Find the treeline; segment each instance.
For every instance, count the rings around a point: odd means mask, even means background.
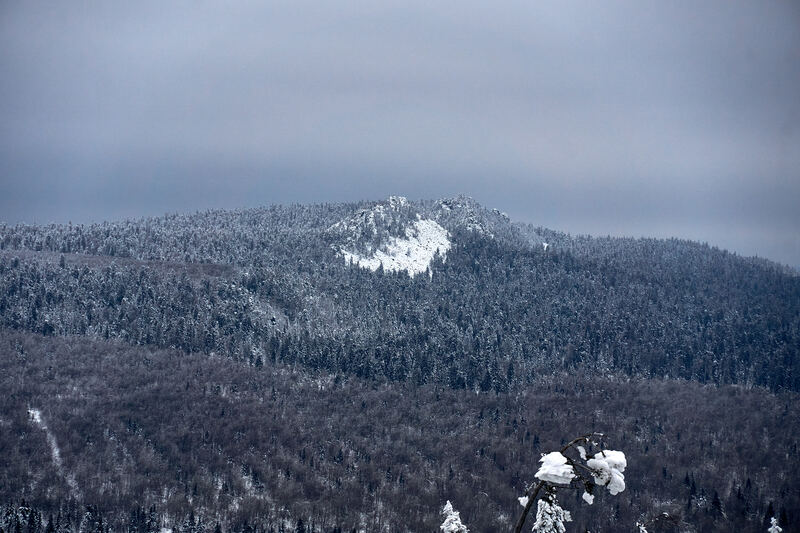
[[[764,531],[763,521],[774,514],[790,525],[800,522],[800,493],[794,480],[800,416],[796,394],[728,386],[718,388],[682,381],[605,378],[583,373],[552,375],[510,393],[482,393],[349,377],[340,373],[311,372],[280,364],[241,365],[225,357],[210,357],[73,336],[51,337],[0,329],[0,458],[0,499],[16,509],[23,498],[45,530],[52,521],[71,531],[147,531],[146,522],[175,530],[213,531],[218,524],[223,531],[434,531],[440,522],[439,509],[450,499],[473,531],[508,531],[520,508],[516,499],[533,478],[540,454],[559,447],[570,437],[592,430],[607,433],[610,443],[628,455],[627,490],[612,500],[599,496],[591,509],[580,500],[580,491],[561,500],[575,518],[575,530],[616,531],[667,511],[683,531]],[[30,412],[37,409],[60,452],[57,466],[46,432]],[[16,531],[16,521],[6,519],[5,531]],[[88,505],[94,519],[85,519]]]

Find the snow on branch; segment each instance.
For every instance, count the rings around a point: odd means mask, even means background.
[[[588,460],[586,464],[594,473],[594,480],[597,485],[606,487],[613,496],[625,490],[624,477],[622,473],[627,465],[626,459],[624,453],[620,451],[610,450],[601,450],[599,453],[595,454],[593,458]]]
[[[614,496],[625,490],[624,471],[628,463],[623,452],[606,449],[603,443],[603,435],[599,433],[590,433],[574,439],[559,450],[542,455],[540,461],[541,465],[535,475],[538,482],[529,486],[525,493],[519,500],[524,509],[516,524],[515,533],[520,533],[532,506],[544,488],[545,494],[537,504],[537,520],[533,530],[537,532],[560,533],[564,531],[563,523],[569,520],[569,513],[558,507],[562,513],[557,512],[553,505],[557,506],[555,494],[559,487],[582,486],[585,490],[582,498],[589,505],[594,504],[594,490],[597,486],[604,487]],[[540,515],[548,517],[547,528],[540,519]],[[587,451],[594,452],[590,459]]]
[[[595,498],[594,491],[595,487],[605,487],[611,495],[617,495],[625,490],[624,470],[627,466],[627,460],[623,452],[606,448],[603,433],[590,433],[573,439],[559,450],[543,454],[539,460],[541,464],[534,476],[538,481],[530,485],[518,500],[523,510],[515,526],[514,533],[521,532],[528,514],[535,502],[537,506],[536,519],[532,532],[537,533],[564,533],[566,529],[563,523],[571,521],[571,514],[559,506],[556,495],[558,489],[568,487],[585,489],[582,499],[591,506]],[[461,521],[459,514],[448,500],[441,513],[446,517],[440,528],[443,533],[467,533],[468,529]]]
[[[565,485],[569,485],[576,476],[571,465],[567,464],[568,460],[561,452],[555,451],[542,456],[540,460],[542,465],[535,475],[537,479],[555,484]]]

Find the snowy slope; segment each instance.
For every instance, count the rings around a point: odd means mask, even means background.
[[[535,247],[546,251],[548,247],[532,226],[513,224],[507,215],[495,209],[486,209],[473,199],[467,196],[461,195],[432,202],[411,202],[400,196],[394,196],[363,209],[329,227],[327,232],[334,237],[333,247],[345,260],[374,271],[382,265],[385,271],[407,271],[411,276],[427,270],[437,250],[444,257],[453,244],[452,240],[463,231],[514,246]]]
[[[379,249],[365,255],[343,248],[339,251],[347,262],[353,262],[361,267],[376,271],[382,264],[385,271],[407,271],[410,276],[426,271],[437,252],[444,257],[451,246],[448,232],[435,221],[420,218],[407,227],[404,238],[393,237]]]
[[[415,204],[400,196],[392,196],[385,200],[355,213],[351,216],[331,226],[328,231],[335,239],[334,248],[345,261],[373,271],[382,267],[384,271],[394,272],[405,271],[412,277],[428,269],[437,252],[443,257],[452,246],[450,233],[435,220],[421,215]]]

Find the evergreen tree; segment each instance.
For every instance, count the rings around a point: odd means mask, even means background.
[[[459,512],[454,509],[450,501],[448,500],[443,508],[442,513],[445,517],[443,522],[440,527],[442,533],[468,533],[468,529],[461,521]]]
[[[545,496],[538,500],[538,504],[536,518],[532,531],[535,533],[566,533],[566,528],[565,523],[572,521],[571,514],[560,507],[554,492],[548,492]]]

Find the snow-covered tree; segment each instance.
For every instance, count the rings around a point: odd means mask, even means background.
[[[536,520],[532,530],[535,533],[566,533],[566,528],[564,524],[572,520],[570,513],[559,506],[554,490],[538,501]]]
[[[594,490],[598,487],[605,487],[613,496],[625,490],[624,471],[627,466],[627,460],[623,452],[606,448],[602,433],[590,433],[574,439],[560,449],[543,455],[539,461],[541,465],[534,476],[538,480],[527,487],[524,495],[517,499],[524,509],[515,526],[514,533],[521,533],[528,514],[534,503],[538,501],[537,506],[536,520],[532,530],[535,533],[566,533],[565,523],[571,521],[571,514],[559,506],[556,496],[557,489],[570,486],[584,489],[583,500],[591,506],[595,499]],[[469,531],[462,523],[458,512],[454,510],[451,504],[448,500],[442,512],[445,516],[445,521],[440,527],[444,533],[460,533]],[[646,531],[643,525],[637,524],[640,531]]]
[[[784,530],[778,525],[778,523],[775,517],[771,517],[771,525],[767,531],[769,532],[767,533],[780,533]]]
[[[541,465],[535,475],[537,481],[530,485],[523,496],[519,499],[524,508],[516,524],[515,533],[521,532],[530,509],[541,492],[545,494],[539,501],[537,508],[537,519],[532,531],[561,533],[565,531],[563,523],[570,520],[570,514],[558,506],[555,496],[557,488],[577,485],[584,488],[583,500],[591,506],[595,500],[594,491],[596,487],[605,487],[613,496],[625,490],[624,473],[627,463],[624,452],[606,449],[603,440],[603,434],[591,433],[574,439],[559,450],[544,454],[540,460]],[[587,448],[590,452],[596,450],[590,457],[587,452]]]
[[[443,533],[468,533],[468,529],[461,521],[459,512],[454,509],[450,501],[448,499],[441,513],[446,517],[440,528]]]

